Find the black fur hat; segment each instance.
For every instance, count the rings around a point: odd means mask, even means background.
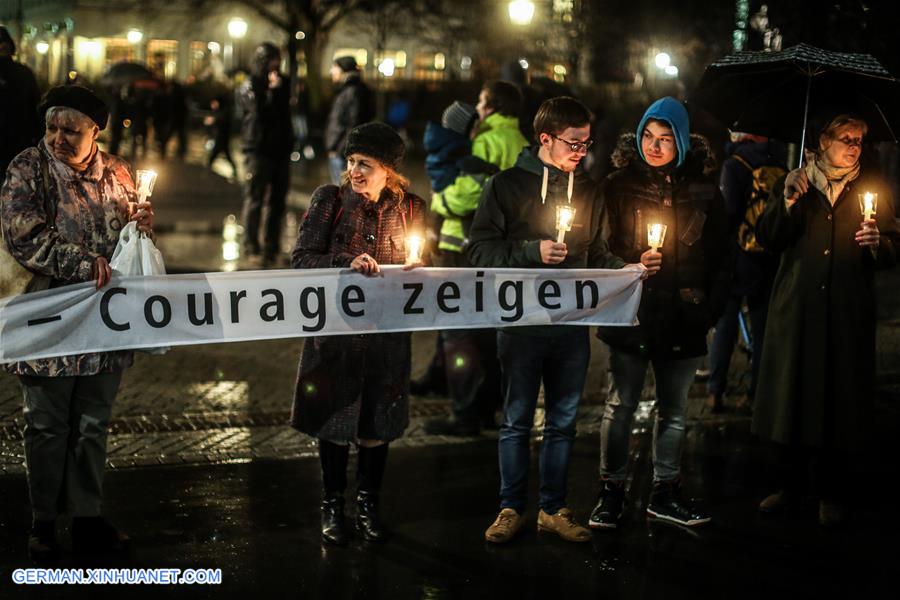
[[[49,108],[57,106],[72,108],[88,116],[102,131],[106,127],[109,114],[107,106],[104,101],[88,88],[78,85],[55,86],[46,92],[39,106],[39,113],[44,120]]]
[[[356,127],[349,132],[343,153],[344,158],[355,153],[372,157],[395,170],[398,168],[405,152],[405,145],[403,141],[393,128],[386,124],[378,122],[371,122]]]

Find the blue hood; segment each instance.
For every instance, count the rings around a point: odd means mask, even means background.
[[[641,146],[643,131],[648,120],[653,119],[664,121],[670,125],[674,132],[678,155],[676,167],[680,167],[684,162],[690,147],[690,127],[688,114],[683,104],[674,98],[667,96],[655,101],[645,112],[636,130],[637,140],[636,139],[638,154],[646,161]]]

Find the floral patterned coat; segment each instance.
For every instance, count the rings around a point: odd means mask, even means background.
[[[392,440],[401,436],[409,422],[408,411],[411,342],[409,333],[313,337],[307,339],[301,355],[291,421],[293,427],[312,436],[338,443],[347,443],[362,439]],[[292,262],[294,268],[347,268],[356,256],[366,252],[380,264],[403,264],[406,259],[405,239],[408,231],[424,231],[424,201],[408,192],[400,199],[386,191],[378,202],[369,201],[353,192],[350,186],[325,185],[314,191],[309,210],[300,227]]]
[[[137,201],[130,166],[119,158],[98,150],[84,172],[78,172],[54,158],[41,140],[38,146],[26,149],[10,163],[0,194],[0,223],[10,254],[32,272],[52,276],[54,287],[91,280],[94,261],[99,255],[111,259],[122,228],[128,221],[128,202]],[[56,377],[90,375],[121,370],[131,365],[134,353],[126,351],[82,354],[8,364],[5,368],[12,374]],[[49,193],[57,203],[55,227],[48,226],[44,197],[45,189],[41,166],[41,155],[47,161],[49,178]]]

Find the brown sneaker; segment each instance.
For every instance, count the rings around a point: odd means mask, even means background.
[[[589,530],[575,522],[574,518],[571,512],[568,508],[563,508],[553,515],[549,515],[541,509],[538,516],[538,530],[555,533],[565,540],[573,542],[586,542],[591,540],[591,535]]]
[[[521,515],[513,509],[509,508],[505,508],[501,510],[493,524],[486,530],[485,535],[486,541],[494,543],[507,543],[513,538],[521,527],[522,523]]]

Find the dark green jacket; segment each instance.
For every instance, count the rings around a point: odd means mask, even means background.
[[[783,178],[774,188],[766,208],[755,229],[762,246],[782,256],[771,296],[754,410],[753,429],[757,434],[781,443],[850,451],[862,449],[870,431],[874,408],[876,303],[874,288],[874,270],[896,265],[900,241],[888,187],[882,179],[862,173],[858,179],[847,185],[833,206],[813,185],[788,212],[783,199]],[[876,257],[855,242],[855,232],[860,229],[862,219],[857,195],[868,191],[880,194],[875,218],[882,236]]]
[[[572,205],[576,210],[573,228],[566,234],[565,241],[568,247],[568,256],[560,265],[547,265],[541,262],[540,240],[556,240],[556,205],[567,202],[568,174],[543,163],[532,149],[524,149],[513,166],[489,179],[482,195],[472,226],[467,254],[473,266],[490,267],[566,269],[587,268],[620,268],[625,265],[624,261],[610,253],[606,240],[608,233],[604,208],[597,184],[581,171],[576,172],[573,190]],[[513,327],[503,330],[511,333],[527,333],[531,335],[558,335],[566,332],[566,327]],[[548,168],[548,188],[546,200],[542,203],[541,194],[543,170]]]

